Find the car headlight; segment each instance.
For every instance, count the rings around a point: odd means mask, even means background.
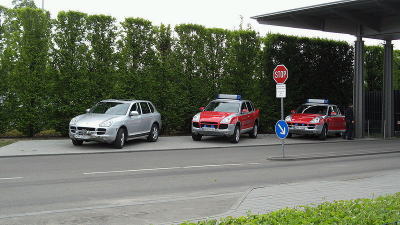
[[[285,120],[287,122],[291,122],[292,121],[292,117],[290,115],[286,117]]]
[[[233,114],[231,115],[230,115],[221,120],[220,124],[221,123],[228,124],[230,123],[232,118],[236,116]]]
[[[76,124],[78,120],[76,117],[74,118],[70,121],[70,125],[76,125]]]
[[[112,120],[109,120],[105,121],[99,124],[101,125],[98,126],[103,127],[110,127],[113,123],[113,121]]]
[[[200,118],[200,113],[198,113],[193,117],[192,121],[195,122],[199,122]]]
[[[313,119],[309,122],[314,123],[319,123],[321,119],[321,117],[317,117]]]

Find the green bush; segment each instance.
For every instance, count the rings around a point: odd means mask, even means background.
[[[374,225],[372,224],[380,225],[389,224],[400,221],[400,193],[395,193],[397,194],[384,196],[373,199],[361,199],[341,201],[329,202],[324,203],[317,206],[302,206],[295,208],[287,208],[261,215],[249,215],[236,218],[229,217],[218,220],[201,221],[197,223],[182,223],[182,225],[192,225],[196,224],[201,225],[260,225],[264,224],[266,225],[283,224],[288,225],[311,224],[335,224],[358,225],[365,224]]]
[[[25,136],[21,131],[14,129],[9,131],[8,131],[2,134],[0,134],[0,137],[23,137]]]
[[[44,130],[34,135],[36,137],[61,137],[62,135],[61,133],[53,129],[48,129],[50,130]]]
[[[352,101],[353,49],[348,43],[321,39],[299,37],[276,34],[267,34],[264,38],[252,29],[229,30],[205,27],[197,24],[181,24],[174,27],[167,25],[154,26],[150,21],[139,18],[127,18],[118,25],[114,17],[102,15],[89,15],[75,11],[60,12],[55,19],[51,19],[49,14],[41,9],[19,7],[10,10],[0,6],[0,89],[0,97],[5,99],[0,108],[0,132],[16,128],[30,137],[49,126],[67,136],[69,120],[97,102],[106,98],[123,99],[145,99],[153,102],[162,115],[164,134],[176,134],[189,133],[192,116],[197,113],[200,106],[204,106],[219,93],[240,94],[246,99],[252,100],[261,111],[261,132],[272,132],[274,123],[280,116],[279,100],[275,98],[275,83],[272,78],[272,72],[276,65],[285,64],[289,70],[288,89],[285,101],[285,115],[308,98],[326,98],[339,105],[345,105]],[[366,83],[369,87],[381,77],[381,67],[376,67],[381,59],[382,48],[367,48],[367,61],[373,63],[367,69],[368,74]],[[395,51],[394,73],[399,74],[399,52]],[[400,75],[394,75],[395,87],[400,85]]]

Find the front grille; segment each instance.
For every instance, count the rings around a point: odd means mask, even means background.
[[[228,124],[220,124],[219,129],[227,129],[228,128]]]
[[[201,126],[200,124],[201,127],[210,126],[214,126],[216,129],[218,127],[218,123],[216,122],[201,122]]]
[[[78,130],[84,130],[91,131],[95,131],[96,129],[95,128],[87,127],[77,127]]]
[[[70,126],[71,133],[75,133],[76,131],[76,127],[74,126]]]
[[[104,135],[106,133],[106,129],[104,128],[98,128],[97,131],[97,135]]]

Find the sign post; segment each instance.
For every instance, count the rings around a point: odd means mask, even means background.
[[[285,157],[284,150],[284,139],[287,137],[289,129],[287,124],[284,120],[284,104],[283,99],[286,98],[286,85],[285,83],[288,78],[288,69],[283,65],[277,65],[273,72],[273,78],[277,84],[276,85],[276,97],[281,99],[281,120],[277,122],[276,126],[275,127],[275,131],[278,137],[281,139],[282,143],[282,148],[283,158]],[[282,132],[287,134],[282,136],[278,136],[279,131],[281,134]],[[285,125],[285,130],[279,129],[283,127],[283,122]]]

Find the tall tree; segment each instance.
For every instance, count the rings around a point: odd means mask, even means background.
[[[12,3],[12,4],[14,7],[15,8],[23,8],[27,7],[32,8],[37,8],[37,7],[34,1],[32,0],[13,0]]]
[[[47,69],[49,58],[50,32],[51,24],[49,14],[39,9],[27,8],[11,9],[9,13],[9,18],[6,22],[6,27],[5,59],[10,67],[8,74],[8,91],[7,102],[14,107],[9,109],[13,111],[13,122],[15,126],[31,136],[42,129],[48,120],[47,115],[47,108],[50,104],[48,93],[49,89],[49,79]]]
[[[60,12],[54,22],[54,29],[53,38],[54,44],[52,47],[52,64],[54,84],[52,91],[53,96],[52,121],[54,128],[66,134],[69,120],[73,117],[83,112],[93,101],[90,96],[92,95],[88,87],[90,87],[88,71],[88,64],[87,60],[88,56],[87,33],[86,21],[87,15],[79,12],[70,11],[68,12]]]

